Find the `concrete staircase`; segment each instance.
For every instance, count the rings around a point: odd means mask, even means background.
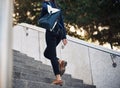
[[[83,80],[72,78],[70,74],[64,74],[62,78],[64,80],[64,84],[63,86],[53,85],[51,83],[54,79],[55,78],[53,73],[52,70],[51,66],[46,65],[39,61],[33,60],[35,59],[28,56],[25,54],[21,53],[18,51],[13,50],[14,63],[13,66],[13,88],[97,88],[93,85],[88,85],[83,83]]]

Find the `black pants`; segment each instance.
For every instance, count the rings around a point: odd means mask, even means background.
[[[60,74],[59,67],[59,61],[58,63],[59,58],[57,58],[56,52],[56,48],[59,43],[60,43],[61,39],[60,35],[58,34],[53,33],[48,31],[46,31],[46,37],[45,35],[46,39],[46,42],[47,46],[44,52],[44,56],[50,60],[51,60],[51,62],[53,69],[55,75]]]

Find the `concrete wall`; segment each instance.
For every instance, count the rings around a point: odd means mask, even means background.
[[[62,43],[61,42],[57,48],[57,53],[58,57],[63,59],[67,61],[68,63],[66,71],[66,73],[70,74],[74,77],[76,78],[83,79],[85,83],[89,84],[93,84],[97,86],[97,88],[120,88],[120,74],[119,76],[120,70],[120,52],[112,51],[114,50],[107,49],[101,46],[97,46],[83,41],[78,39],[67,36],[68,42],[67,46],[65,46],[63,50],[61,47],[62,47]],[[14,37],[13,35],[14,40],[13,45],[13,49],[20,51],[28,55],[29,56],[33,57],[37,60],[39,60],[46,64],[51,65],[49,60],[44,57],[43,54],[44,50],[46,46],[45,41],[45,30],[41,28],[31,25],[23,23],[16,26],[14,26],[13,31]],[[117,67],[115,68],[112,67],[112,63],[111,56],[112,54],[116,56],[115,58],[116,64],[117,62]],[[29,33],[28,34],[28,35],[25,34]]]

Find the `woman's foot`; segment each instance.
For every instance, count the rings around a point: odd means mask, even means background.
[[[55,80],[51,83],[53,84],[62,86],[63,85],[63,81],[61,80]]]
[[[65,67],[67,66],[67,62],[63,60],[62,61],[61,60],[59,64],[60,68],[60,75],[62,76],[63,75],[65,71]]]

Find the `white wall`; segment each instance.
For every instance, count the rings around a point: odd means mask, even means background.
[[[116,68],[113,68],[112,65],[111,57],[109,53],[106,53],[98,50],[92,49],[90,49],[90,54],[92,69],[93,74],[93,78],[94,84],[98,85],[98,88],[120,88],[120,57],[117,56],[115,60],[116,60],[117,66]]]
[[[112,51],[114,50],[107,49],[101,46],[97,46],[83,41],[78,39],[73,38],[69,36],[67,36],[68,42],[67,47],[66,45],[64,49],[61,48],[62,44],[61,42],[57,48],[57,56],[67,61],[68,63],[66,71],[66,73],[70,74],[74,77],[76,78],[83,79],[85,83],[89,84],[93,84],[97,86],[97,88],[120,88],[120,74],[119,76],[120,70],[120,52]],[[45,41],[45,30],[41,28],[31,25],[23,23],[18,25],[13,28],[14,34],[13,50],[14,49],[20,51],[23,53],[27,54],[29,56],[33,57],[37,60],[39,60],[46,64],[50,65],[50,61],[46,59],[43,55],[44,50],[46,46]],[[110,54],[114,54],[117,55],[115,59],[117,63],[117,67],[115,68],[112,67],[112,62]],[[26,36],[26,33],[28,33],[28,36]],[[28,30],[25,29],[27,28]]]

